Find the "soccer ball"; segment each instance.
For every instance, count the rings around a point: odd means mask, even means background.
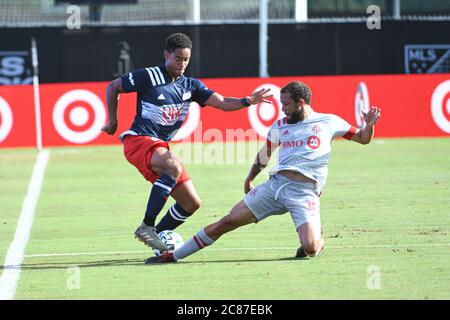
[[[158,235],[162,242],[166,244],[172,252],[173,251],[180,247],[184,244],[184,242],[181,236],[176,232],[172,230],[164,230],[166,231],[161,231]],[[159,249],[154,249],[154,253],[158,256],[162,254],[161,253]]]

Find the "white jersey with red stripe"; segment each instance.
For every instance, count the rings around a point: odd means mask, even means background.
[[[294,124],[288,124],[286,118],[275,121],[268,133],[268,144],[279,147],[278,163],[268,172],[271,176],[282,170],[289,170],[298,172],[318,182],[322,189],[325,185],[328,173],[328,164],[331,152],[331,140],[336,137],[343,137],[350,140],[358,129],[354,127],[337,115],[320,113],[312,111],[308,117],[304,120]]]

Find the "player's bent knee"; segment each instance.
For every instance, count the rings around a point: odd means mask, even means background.
[[[319,254],[323,247],[323,245],[321,241],[315,241],[313,242],[303,246],[303,248],[307,255],[311,257],[317,256]]]
[[[201,207],[202,203],[200,198],[196,198],[193,202],[192,205],[193,210],[191,211],[192,213],[196,211]]]
[[[173,178],[173,179],[178,180],[182,173],[183,168],[180,162],[176,160],[172,160],[167,162],[166,173]]]
[[[191,215],[201,207],[201,199],[199,198],[193,198],[186,206],[185,204],[186,208],[182,208],[186,211]]]

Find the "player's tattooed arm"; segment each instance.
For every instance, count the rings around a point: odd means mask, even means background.
[[[253,183],[253,181],[260,172],[264,170],[264,169],[268,164],[270,160],[272,152],[272,150],[274,146],[273,145],[269,145],[266,143],[263,148],[259,151],[251,168],[245,180],[244,187],[244,192],[247,193],[252,189],[254,188]]]
[[[267,165],[267,163],[263,162],[260,157],[260,156],[259,152],[257,156],[256,156],[254,164],[252,166],[248,175],[250,177],[253,179],[262,171],[264,170],[264,169]]]

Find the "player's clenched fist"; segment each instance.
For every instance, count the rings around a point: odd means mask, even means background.
[[[101,129],[101,131],[103,131],[110,135],[112,135],[116,132],[118,125],[118,123],[116,122],[108,122],[108,123],[104,125]]]

